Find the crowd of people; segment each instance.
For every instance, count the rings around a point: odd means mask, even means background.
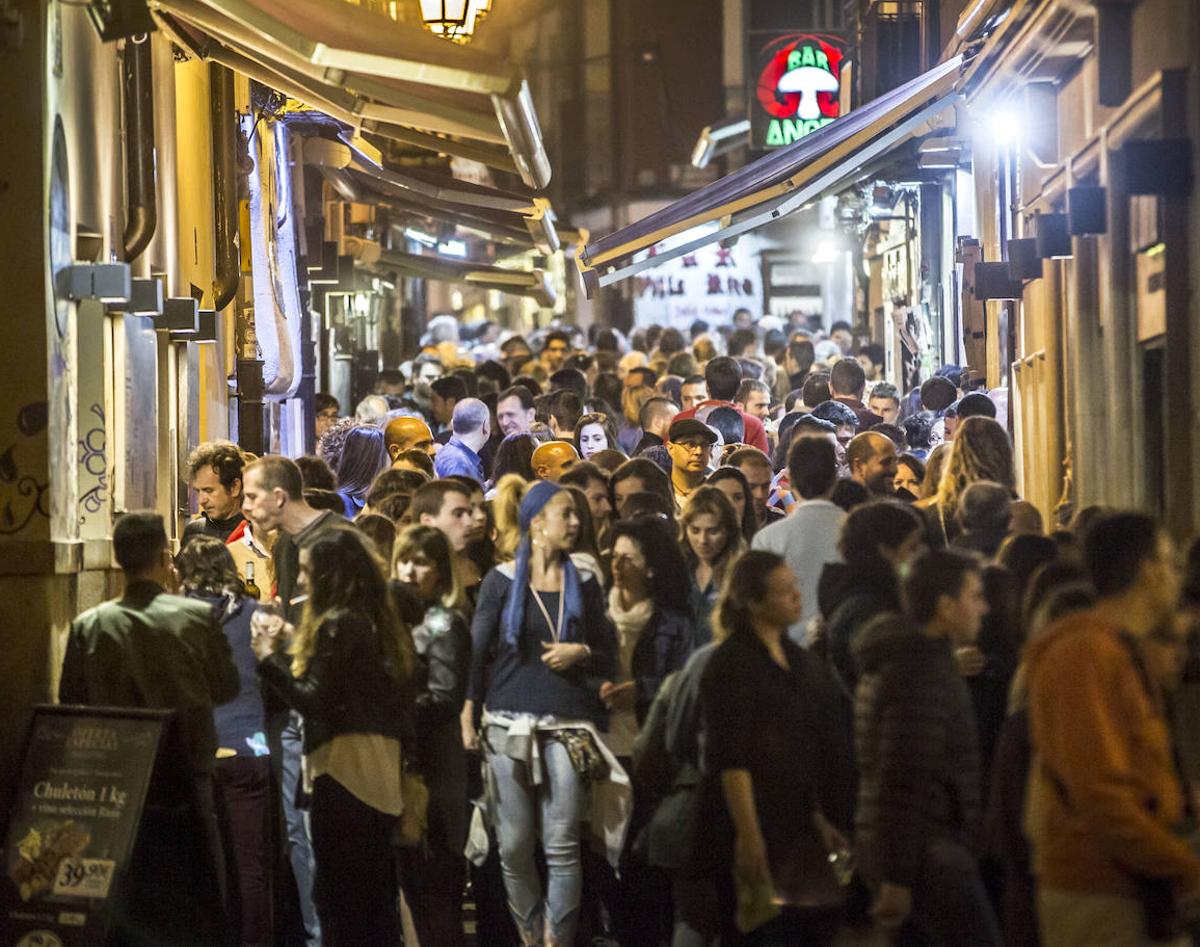
[[[752,318],[743,310],[729,327],[602,329],[587,336],[570,326],[505,339],[488,330],[468,345],[453,322],[432,326],[428,346],[346,414],[333,397],[317,395],[315,455],[251,457],[230,441],[200,445],[187,469],[200,508],[172,558],[160,516],[130,512],[114,526],[114,554],[127,579],[123,598],[79,616],[70,633],[59,696],[64,702],[177,708],[217,871],[226,871],[231,943],[455,946],[471,937],[480,945],[940,944],[1073,945],[1187,943],[1200,906],[1200,855],[1193,843],[1191,779],[1198,775],[1195,625],[1200,616],[1200,545],[1182,557],[1158,522],[1143,513],[1090,507],[1049,525],[1019,496],[1004,401],[949,365],[908,393],[883,380],[883,349],[853,346],[850,329]]]

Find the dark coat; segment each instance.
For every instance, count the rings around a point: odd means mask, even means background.
[[[465,697],[470,662],[471,642],[468,624],[460,612],[435,605],[427,610],[412,633],[418,661],[416,688],[416,741],[418,762],[430,792],[428,842],[446,853],[460,856],[464,849],[468,830],[467,815],[467,754],[462,744],[460,716]]]
[[[167,593],[153,582],[130,583],[123,596],[82,613],[70,629],[58,696],[63,704],[166,709],[174,710],[195,772],[212,772],[217,744],[212,708],[237,696],[240,682],[228,642],[212,605]]]
[[[860,674],[855,703],[855,738],[860,776],[856,828],[868,878],[910,887],[916,879],[927,842],[932,839],[949,837],[970,846],[975,838],[980,808],[980,769],[974,714],[969,690],[959,674],[948,641],[926,637],[900,615],[882,615],[862,630],[854,646]]]
[[[829,662],[849,692],[853,693],[858,679],[858,671],[852,653],[854,639],[863,627],[877,616],[898,610],[900,606],[894,577],[890,574],[880,574],[843,563],[828,563],[823,570],[818,584],[818,599],[824,622],[824,646]]]
[[[259,671],[264,681],[290,706],[304,717],[304,751],[307,755],[337,736],[351,734],[379,734],[399,739],[405,747],[406,721],[410,719],[406,689],[388,673],[383,649],[378,636],[365,617],[349,611],[335,611],[325,618],[316,632],[315,650],[302,676],[297,678],[292,675],[290,655],[276,652],[260,662]]]
[[[695,640],[694,624],[690,614],[659,606],[654,612],[636,644],[631,660],[631,677],[636,683],[635,709],[639,725],[644,723],[651,704],[663,681],[668,675],[683,668],[694,648]]]

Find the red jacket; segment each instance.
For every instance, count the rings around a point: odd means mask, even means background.
[[[700,403],[693,408],[681,412],[676,416],[676,420],[694,418],[699,409],[709,407],[730,407],[737,411],[742,417],[744,424],[744,443],[759,449],[769,456],[770,448],[765,429],[759,419],[751,415],[746,414],[740,406],[732,402],[709,399]]]

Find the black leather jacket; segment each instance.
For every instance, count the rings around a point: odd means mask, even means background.
[[[335,737],[346,734],[380,734],[404,740],[409,703],[405,688],[388,673],[384,653],[375,631],[363,615],[348,611],[337,611],[330,614],[318,628],[315,650],[303,675],[297,678],[291,674],[291,655],[276,652],[260,662],[259,672],[265,682],[290,706],[304,717],[304,751],[309,753]]]
[[[414,685],[416,712],[415,758],[430,790],[428,843],[446,852],[460,855],[465,847],[467,832],[467,755],[462,745],[459,719],[465,696],[470,663],[471,643],[469,626],[462,612],[437,605],[422,609],[409,588],[398,582],[391,582],[391,590],[405,624],[411,626],[414,645],[418,660]]]

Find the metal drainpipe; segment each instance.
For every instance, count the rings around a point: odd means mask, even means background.
[[[127,221],[123,236],[124,260],[130,263],[146,249],[154,235],[157,224],[157,205],[155,175],[154,111],[151,48],[148,36],[131,39],[125,44],[123,62],[123,82],[126,136],[126,187]]]
[[[233,301],[238,288],[240,276],[240,262],[237,243],[237,152],[239,141],[234,99],[234,76],[232,71],[214,62],[210,68],[212,95],[211,119],[213,144],[215,264],[213,293],[215,310],[221,311]]]

